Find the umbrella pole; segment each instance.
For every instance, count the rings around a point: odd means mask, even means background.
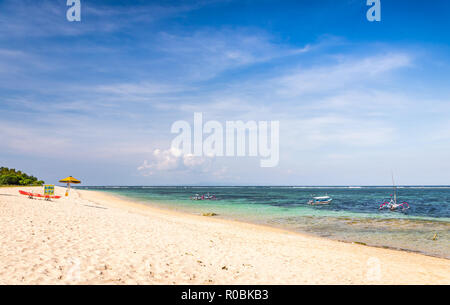
[[[67,197],[69,194],[70,187],[70,183],[67,183],[67,188],[65,196]]]

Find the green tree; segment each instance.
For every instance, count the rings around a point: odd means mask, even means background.
[[[0,167],[0,185],[41,185],[45,183],[44,181],[40,180],[39,181],[36,177],[32,176],[26,174],[21,171],[17,171],[13,168],[10,169],[6,167]]]

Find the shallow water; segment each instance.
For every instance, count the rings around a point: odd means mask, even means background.
[[[110,192],[142,203],[196,214],[214,212],[223,218],[257,223],[349,242],[357,242],[369,245],[399,249],[423,253],[429,255],[450,258],[450,187],[399,187],[397,191],[399,201],[407,201],[411,208],[405,212],[379,211],[377,206],[392,194],[392,187],[80,187],[80,189],[90,189]],[[312,195],[326,195],[333,197],[332,204],[323,206],[311,206],[306,204]],[[195,201],[190,199],[193,194],[214,194],[218,200]]]

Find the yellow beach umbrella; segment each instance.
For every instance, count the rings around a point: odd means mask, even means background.
[[[60,180],[59,182],[62,183],[67,183],[67,189],[65,195],[66,196],[68,196],[70,188],[70,184],[72,183],[77,184],[81,183],[81,181],[71,176],[65,178]]]

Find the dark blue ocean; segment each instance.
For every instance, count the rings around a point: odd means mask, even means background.
[[[397,188],[398,201],[409,203],[410,207],[406,212],[378,211],[379,205],[393,193],[392,187],[303,187],[297,186],[275,187],[268,186],[204,187],[183,186],[171,187],[102,187],[80,187],[80,189],[88,189],[109,192],[143,204],[196,214],[208,213],[212,212],[223,218],[261,224],[348,242],[356,242],[374,246],[405,250],[441,257],[450,258],[450,186],[421,187],[417,186],[401,186]],[[333,198],[331,205],[311,206],[306,203],[313,196],[321,196],[327,195]],[[190,199],[194,194],[214,194],[218,200],[195,201]]]

